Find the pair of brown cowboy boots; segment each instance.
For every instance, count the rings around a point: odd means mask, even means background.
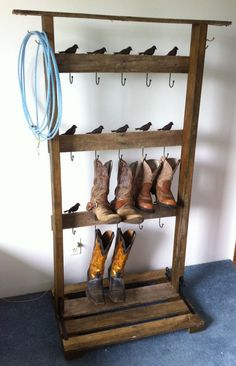
[[[176,207],[176,202],[171,191],[171,183],[175,172],[179,164],[179,160],[172,158],[162,158],[159,160],[152,159],[148,160],[144,159],[141,163],[136,162],[129,165],[122,159],[119,160],[118,174],[117,181],[117,186],[115,190],[115,198],[110,204],[108,201],[109,186],[112,164],[111,160],[103,164],[98,158],[94,162],[94,181],[91,194],[91,198],[86,207],[88,211],[92,211],[96,216],[99,221],[109,224],[119,223],[121,221],[134,224],[140,224],[144,219],[142,215],[136,208],[149,212],[153,212],[154,210],[151,193],[155,195],[158,203],[166,207]]]
[[[114,237],[114,232],[110,231],[105,231],[102,235],[100,229],[95,229],[95,242],[91,260],[87,274],[87,286],[86,293],[88,298],[95,304],[104,304],[105,302],[103,283],[103,277],[106,259]],[[108,271],[109,279],[109,296],[112,302],[116,303],[125,301],[125,297],[124,270],[125,264],[127,260],[136,235],[135,231],[129,230],[123,233],[119,227],[117,230],[116,241],[111,264]]]

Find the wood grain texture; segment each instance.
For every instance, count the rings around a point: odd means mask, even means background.
[[[126,72],[141,73],[145,72],[154,73],[187,73],[189,68],[189,57],[181,56],[154,56],[132,55],[123,55],[101,54],[56,54],[56,58],[59,70],[62,73],[70,72],[79,73],[99,72],[106,73],[117,73]]]
[[[231,21],[209,20],[187,19],[158,18],[146,17],[120,16],[114,15],[91,14],[81,13],[56,12],[35,10],[34,10],[13,9],[12,13],[16,15],[21,15],[42,16],[40,15],[57,17],[78,18],[90,19],[111,20],[121,21],[144,22],[165,23],[188,24],[201,23],[205,24],[221,26],[226,26],[231,25]]]
[[[59,138],[58,134],[54,139],[49,141],[50,164],[51,174],[51,185],[52,207],[52,222],[53,236],[54,258],[54,295],[56,310],[59,311],[59,298],[63,300],[64,294],[64,271],[63,248],[62,218],[62,204],[61,181],[61,170],[60,157]],[[54,29],[53,18],[49,16],[42,16],[42,29],[47,35],[52,49],[54,49]],[[57,109],[57,103],[55,107]]]
[[[65,352],[80,350],[84,350],[92,348],[101,346],[105,346],[138,339],[163,333],[169,332],[173,332],[177,330],[190,328],[195,327],[199,327],[204,323],[199,316],[194,314],[186,314],[165,319],[157,320],[139,324],[108,330],[103,331],[86,335],[72,337],[67,340],[63,340],[63,344]]]
[[[74,228],[79,227],[104,225],[104,223],[100,221],[97,220],[95,215],[93,213],[84,211],[85,212],[80,212],[68,214],[62,214],[62,225],[63,229]],[[157,204],[154,205],[155,211],[152,213],[145,212],[138,210],[136,210],[142,214],[145,220],[166,217],[172,217],[176,215],[176,208],[166,208],[161,206]],[[89,196],[88,199],[89,201]]]
[[[92,303],[85,297],[80,298],[76,299],[65,300],[65,306],[64,319],[68,318],[88,315],[102,313],[102,312],[113,311],[119,309],[124,309],[132,306],[163,301],[170,299],[178,298],[178,294],[174,291],[170,283],[162,283],[160,284],[143,287],[128,289],[126,291],[126,299],[124,303],[120,303],[116,304],[112,303],[107,294],[105,294],[105,299],[106,303],[101,305],[96,305]]]
[[[192,184],[196,142],[197,136],[198,120],[200,105],[201,90],[204,66],[205,48],[207,33],[207,24],[202,24],[200,25],[193,25],[192,29],[190,55],[190,65],[187,85],[185,111],[183,141],[181,156],[181,164],[179,178],[178,199],[178,203],[175,232],[173,257],[172,268],[172,284],[177,291],[179,287],[179,278],[183,276],[185,260],[187,236]]]
[[[161,282],[166,282],[165,269],[159,269],[161,270],[156,270],[139,273],[129,274],[125,274],[125,284],[128,285],[137,283],[140,284],[144,283],[143,284],[154,281]],[[68,295],[74,293],[84,292],[86,289],[87,282],[81,282],[81,283],[66,285],[64,291],[65,295]],[[104,278],[103,283],[104,287],[107,288],[109,284],[108,278]]]
[[[111,150],[115,150],[132,148],[136,149],[141,148],[169,146],[181,146],[183,139],[183,130],[173,130],[168,131],[157,131],[137,132],[115,133],[89,134],[77,134],[72,136],[68,135],[60,135],[60,152],[81,151],[88,151]]]
[[[233,259],[233,263],[236,264],[236,245],[235,243],[234,254]]]
[[[89,332],[93,332],[108,329],[113,329],[122,326],[128,325],[135,324],[156,319],[165,318],[176,315],[190,313],[188,308],[183,300],[175,300],[177,301],[161,304],[157,304],[146,306],[141,307],[133,309],[128,309],[115,312],[96,315],[91,316],[78,319],[72,319],[65,321],[65,325],[68,335],[85,334]]]

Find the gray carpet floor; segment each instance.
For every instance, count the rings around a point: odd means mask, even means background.
[[[229,260],[194,266],[186,267],[185,279],[186,285],[184,291],[194,306],[207,322],[207,329],[201,332],[190,334],[186,331],[181,331],[169,334],[152,337],[132,342],[89,351],[80,358],[69,361],[65,360],[60,343],[50,292],[35,302],[26,302],[10,303],[0,300],[0,366],[63,366],[67,365],[94,366],[151,366],[155,365],[160,366],[236,366],[236,266]],[[17,300],[30,299],[38,294],[15,298]]]

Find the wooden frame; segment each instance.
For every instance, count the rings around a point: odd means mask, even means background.
[[[54,51],[54,34],[53,23],[54,17],[81,18],[90,19],[160,23],[187,24],[192,25],[190,56],[173,57],[161,56],[147,57],[128,55],[91,55],[79,54],[75,55],[55,54],[60,72],[161,72],[188,73],[184,123],[183,130],[117,134],[103,134],[102,145],[99,136],[93,135],[56,136],[49,144],[51,167],[52,201],[52,224],[54,244],[54,295],[56,311],[58,316],[61,337],[64,350],[67,357],[73,356],[77,352],[94,347],[108,345],[180,329],[188,329],[192,332],[204,329],[204,322],[194,311],[192,306],[184,297],[181,290],[181,285],[184,274],[184,270],[188,225],[199,111],[207,34],[208,25],[227,26],[232,22],[211,20],[168,19],[72,13],[67,13],[21,10],[13,10],[14,14],[41,16],[43,31],[47,33],[51,45]],[[60,153],[75,151],[120,149],[165,146],[177,146],[181,146],[181,165],[179,179],[177,209],[164,209],[157,206],[154,214],[145,214],[145,219],[169,216],[176,216],[174,244],[171,278],[168,271],[160,270],[125,276],[127,301],[120,305],[113,304],[107,299],[106,305],[96,306],[90,303],[85,295],[86,283],[64,286],[63,241],[63,229],[100,224],[91,213],[84,212],[62,215]],[[104,280],[104,286],[108,287],[108,280]]]

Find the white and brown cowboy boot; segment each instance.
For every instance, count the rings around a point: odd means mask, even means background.
[[[140,210],[148,212],[154,212],[154,208],[152,200],[151,191],[151,189],[156,178],[161,168],[161,162],[158,160],[154,159],[150,159],[148,160],[144,159],[140,165],[138,176],[136,180],[136,194],[135,192],[136,200],[136,205]]]
[[[107,198],[109,192],[109,188],[110,176],[112,168],[112,162],[111,160],[103,164],[100,160],[96,159],[94,162],[94,180],[93,187],[91,193],[91,197],[90,202],[88,202],[86,207],[87,211],[92,211],[96,216],[99,221],[109,224],[119,223],[121,220],[120,216],[114,212],[112,210]]]
[[[122,219],[122,221],[129,223],[136,224],[140,224],[144,219],[142,215],[135,209],[134,194],[134,181],[137,165],[138,163],[136,162],[129,165],[122,159],[120,159],[119,164],[117,182],[117,186],[115,190],[115,198],[112,202],[112,206],[116,212]]]
[[[156,180],[156,198],[158,203],[165,207],[176,207],[177,204],[173,195],[171,191],[171,185],[173,178],[173,176],[178,167],[180,163],[180,160],[173,158],[163,158],[162,169]]]

